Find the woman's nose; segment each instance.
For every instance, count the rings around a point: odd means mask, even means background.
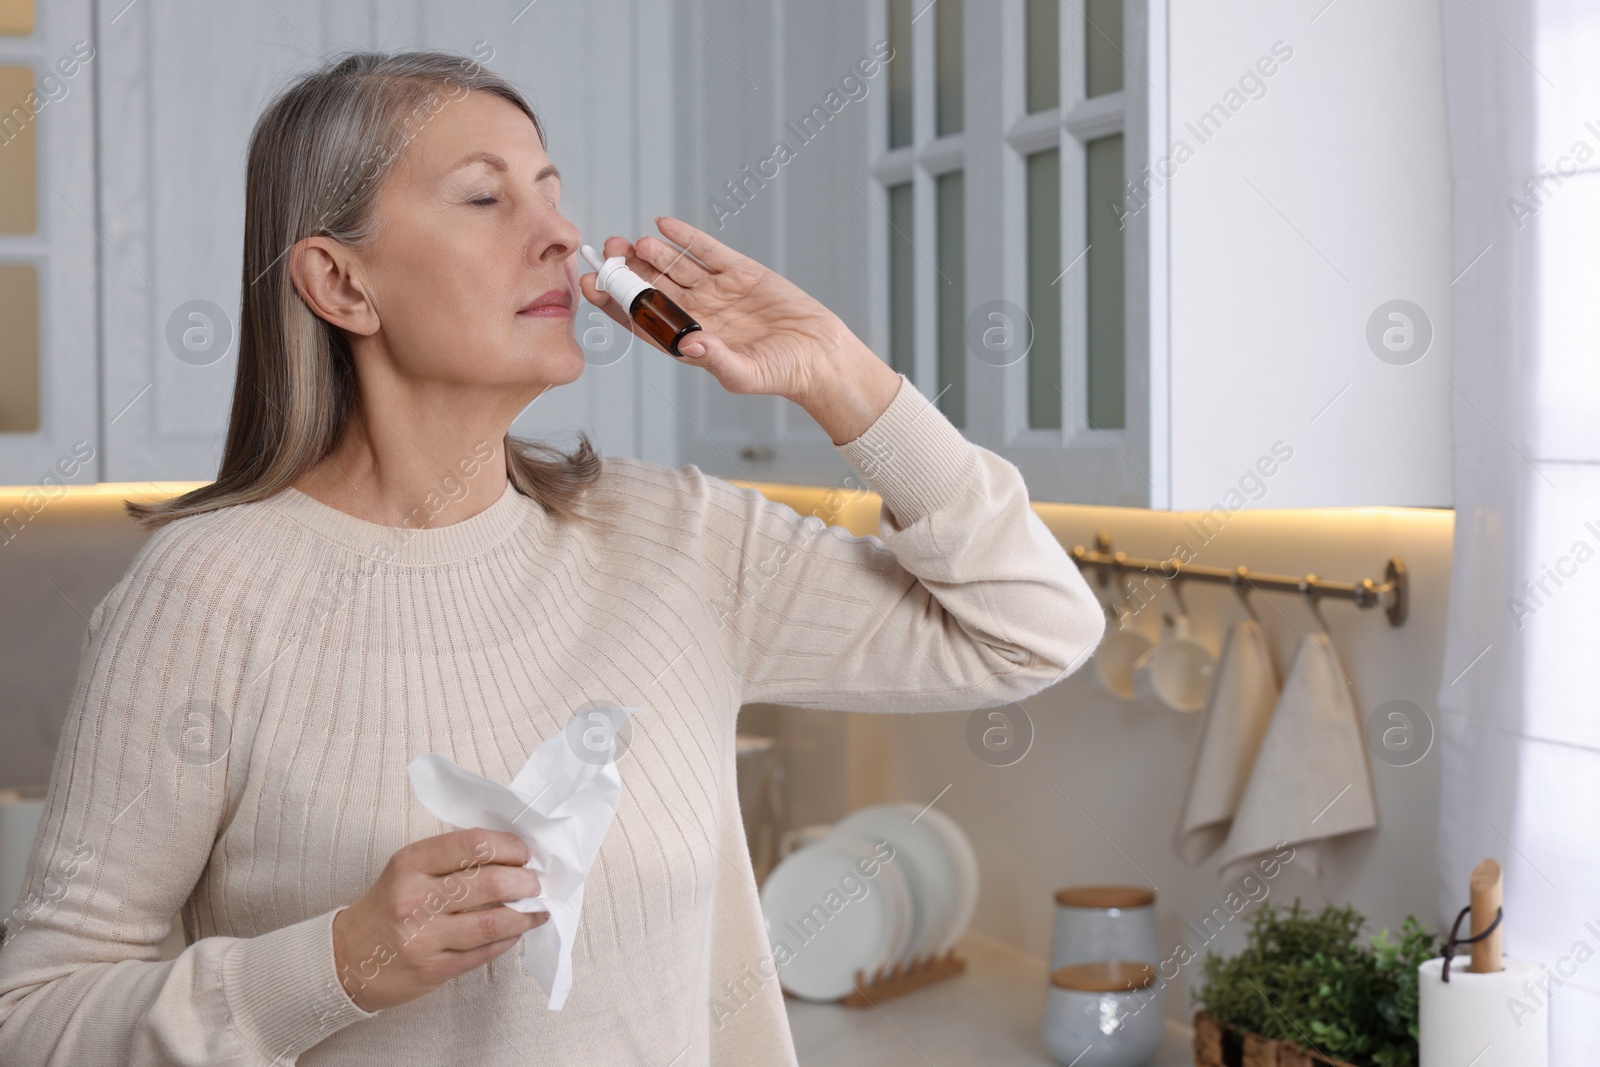
[[[570,257],[578,248],[581,238],[579,230],[557,210],[553,209],[541,218],[534,235],[535,246],[534,251],[537,257],[544,260],[560,260]]]

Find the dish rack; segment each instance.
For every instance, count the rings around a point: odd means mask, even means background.
[[[967,961],[952,948],[943,953],[933,953],[886,968],[879,968],[870,977],[858,969],[855,973],[854,990],[836,1002],[843,1006],[858,1008],[872,1007],[876,1004],[959,975],[967,970]],[[784,989],[781,994],[785,1000],[798,999]]]
[[[963,973],[967,967],[966,961],[953,947],[943,953],[932,953],[874,971],[869,979],[861,969],[855,972],[855,990],[840,1000],[842,1006],[862,1008],[873,1007],[877,1002],[899,996]]]

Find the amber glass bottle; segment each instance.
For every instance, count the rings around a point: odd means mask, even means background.
[[[604,291],[628,310],[629,316],[640,330],[675,357],[682,358],[679,346],[686,334],[701,330],[701,326],[678,305],[658,289],[652,287],[626,265],[624,257],[619,256],[602,259],[591,245],[582,245],[581,252],[584,258],[597,272],[596,287]]]

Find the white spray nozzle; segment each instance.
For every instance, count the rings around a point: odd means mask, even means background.
[[[631,308],[638,295],[652,286],[626,266],[626,257],[618,256],[603,259],[592,246],[585,244],[580,247],[581,254],[597,272],[595,283],[597,288],[605,292],[618,301],[625,310]]]

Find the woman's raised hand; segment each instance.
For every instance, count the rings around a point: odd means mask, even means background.
[[[468,828],[422,839],[397,850],[368,892],[335,915],[332,928],[336,971],[349,997],[366,1012],[406,1003],[429,992],[451,978],[480,966],[515,945],[523,933],[548,921],[548,912],[520,913],[503,905],[540,893],[538,874],[523,867],[529,857],[526,844],[513,833]]]
[[[655,220],[665,240],[647,235],[634,244],[618,236],[605,239],[604,256],[624,256],[629,267],[687,311],[703,328],[680,344],[687,362],[704,367],[731,393],[781,395],[803,406],[822,395],[833,378],[847,368],[841,364],[867,357],[879,362],[834,313],[782,276],[679,219],[663,216]],[[615,300],[595,288],[596,273],[590,272],[579,278],[583,296],[627,329],[644,338]],[[699,355],[694,354],[696,341],[703,347]]]

